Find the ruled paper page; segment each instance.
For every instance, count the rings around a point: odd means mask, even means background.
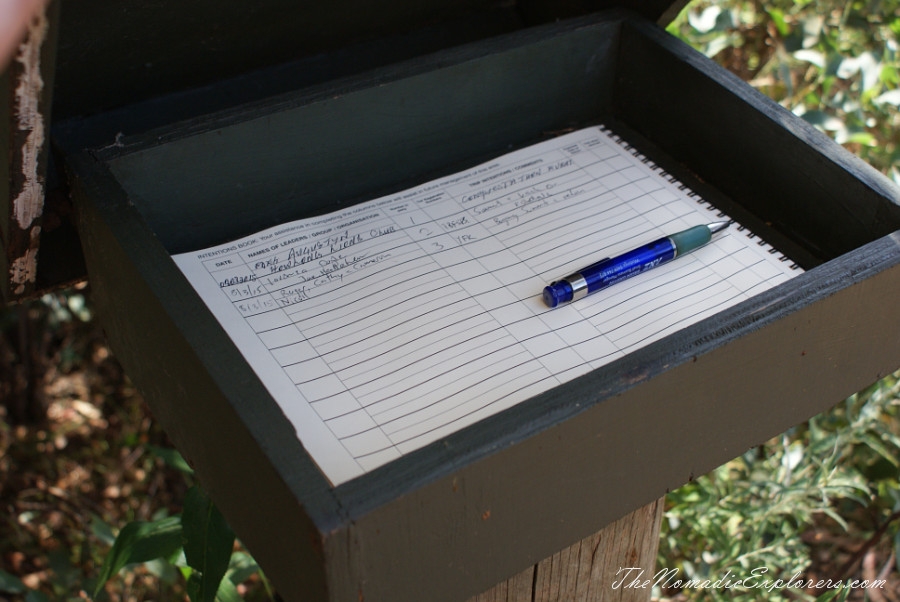
[[[608,362],[790,278],[801,270],[737,224],[697,251],[577,302],[550,310],[541,302],[542,287],[591,263],[690,227],[724,217],[600,126],[567,134],[462,172],[332,214],[282,225],[219,247],[173,256],[176,262],[296,428],[300,441],[335,486]]]

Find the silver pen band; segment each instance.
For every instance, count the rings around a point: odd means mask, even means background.
[[[573,293],[572,301],[576,301],[587,296],[588,292],[587,282],[579,272],[566,278],[572,288]]]
[[[672,246],[672,250],[673,254],[672,259],[676,258],[678,255],[678,249],[676,244],[672,237],[667,237]]]

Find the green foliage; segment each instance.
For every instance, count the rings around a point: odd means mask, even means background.
[[[669,30],[750,82],[754,86],[844,145],[881,171],[900,181],[900,62],[897,37],[900,32],[900,3],[896,0],[829,0],[797,2],[778,0],[763,3],[741,0],[718,0],[693,2],[670,26]]]
[[[116,538],[105,561],[95,587],[94,598],[99,597],[106,582],[128,565],[156,561],[154,567],[159,574],[170,574],[172,568],[177,568],[187,581],[187,592],[192,602],[230,602],[242,600],[236,587],[260,571],[259,567],[248,554],[234,550],[235,535],[215,505],[199,487],[194,486],[186,493],[183,514],[149,522],[135,521],[125,526]],[[4,575],[0,573],[0,587]]]
[[[182,513],[174,516],[164,516],[152,521],[134,521],[127,524],[115,537],[109,526],[95,517],[91,529],[97,538],[111,545],[94,589],[94,597],[100,596],[106,583],[129,565],[142,564],[162,581],[170,585],[180,578],[185,579],[187,594],[192,602],[243,602],[237,587],[258,573],[262,578],[262,570],[248,553],[235,549],[235,534],[224,517],[206,493],[194,484],[185,493]],[[147,444],[148,451],[182,473],[190,480],[194,472],[177,450]],[[262,580],[269,599],[273,599],[273,594],[264,576]]]
[[[188,565],[194,570],[188,581],[188,590],[192,601],[214,602],[222,579],[228,569],[235,539],[235,535],[224,518],[205,493],[195,486],[188,491],[185,501],[183,520],[183,530],[184,552]]]
[[[7,571],[0,570],[0,592],[11,594],[23,594],[27,589],[20,579],[11,574],[6,572]]]
[[[187,475],[193,475],[193,470],[184,459],[178,451],[174,449],[161,447],[152,445],[146,445],[147,450],[164,461],[165,464]]]
[[[835,588],[816,598],[814,602],[846,602],[848,599],[852,589],[843,587],[841,588]]]
[[[172,560],[180,552],[182,545],[182,523],[180,515],[151,522],[137,521],[127,524],[118,535],[105,561],[95,589],[94,596],[98,596],[106,582],[128,564],[141,563],[161,558]]]
[[[684,579],[716,579],[729,573],[740,578],[749,576],[754,568],[766,567],[767,577],[787,579],[807,569],[810,554],[802,537],[822,515],[847,529],[845,518],[856,506],[879,514],[885,519],[900,508],[898,413],[898,381],[895,375],[844,401],[838,407],[744,455],[670,494],[660,547],[660,566],[677,569]],[[705,591],[709,600],[749,601],[759,599],[759,591],[737,589]],[[689,596],[699,592],[684,591]]]

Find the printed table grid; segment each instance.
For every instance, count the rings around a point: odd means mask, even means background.
[[[790,278],[800,270],[743,227],[732,227],[713,243],[685,257],[578,302],[549,311],[540,301],[541,290],[550,281],[659,237],[724,217],[708,204],[606,129],[594,126],[509,154],[466,171],[335,213],[279,226],[222,246],[173,257],[296,428],[300,440],[333,484],[341,483],[630,352]]]

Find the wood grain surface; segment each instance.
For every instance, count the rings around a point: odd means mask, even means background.
[[[654,572],[660,527],[664,506],[664,498],[660,498],[620,519],[602,530],[557,553],[487,591],[472,598],[467,602],[648,602],[652,593],[650,588],[628,587],[643,568],[645,577]]]

